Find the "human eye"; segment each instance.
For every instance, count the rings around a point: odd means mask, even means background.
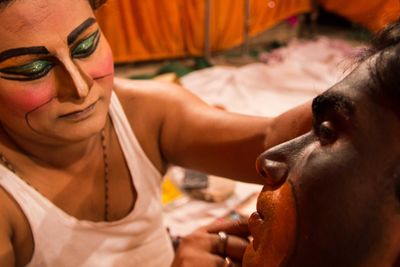
[[[336,141],[338,137],[338,133],[333,124],[331,121],[323,121],[323,122],[318,124],[318,123],[314,125],[314,131],[320,142],[322,146],[332,144]]]
[[[76,45],[73,49],[71,53],[72,57],[75,58],[84,58],[90,56],[96,49],[98,45],[100,37],[99,30],[98,30],[92,34],[88,37]]]
[[[39,59],[41,60],[36,60],[20,66],[7,67],[0,70],[0,72],[7,76],[2,75],[1,77],[5,79],[11,80],[28,81],[39,79],[45,76],[53,67],[54,63],[49,60],[43,59]]]

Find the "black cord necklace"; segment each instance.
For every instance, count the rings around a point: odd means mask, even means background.
[[[104,221],[109,221],[109,172],[109,167],[107,151],[107,145],[105,139],[105,132],[104,129],[101,133],[101,140],[103,156],[104,172],[103,179],[104,177]]]

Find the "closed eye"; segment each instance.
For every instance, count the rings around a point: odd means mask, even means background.
[[[76,59],[89,57],[96,49],[98,45],[100,37],[100,31],[98,30],[92,34],[85,39],[83,40],[74,47],[71,52],[71,56]]]
[[[1,77],[8,80],[29,81],[39,79],[43,77],[53,68],[55,64],[51,60],[47,59],[39,59],[28,63],[21,66],[16,66],[0,69],[0,73],[4,74],[7,76],[2,75]]]

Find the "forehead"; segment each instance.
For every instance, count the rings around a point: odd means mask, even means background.
[[[44,43],[62,39],[65,43],[66,36],[78,25],[93,14],[89,4],[87,0],[39,0],[31,1],[17,0],[0,10],[0,45],[0,51],[16,47],[24,47],[42,45],[46,45]]]
[[[342,111],[348,112],[344,115],[351,115],[351,126],[357,130],[353,133],[368,138],[387,138],[387,142],[391,137],[396,143],[400,143],[397,136],[400,134],[400,123],[395,111],[383,102],[377,99],[375,92],[386,88],[380,89],[375,88],[378,86],[372,77],[371,70],[375,63],[371,61],[366,61],[359,66],[343,80],[325,92],[314,99],[313,106],[314,116],[319,110],[323,111],[327,110]],[[322,103],[319,108],[314,108],[319,105],[318,101]]]
[[[312,105],[314,116],[316,116],[331,110],[339,112],[344,112],[346,116],[356,116],[355,111],[360,110],[362,106],[370,104],[369,102],[368,85],[370,83],[369,70],[361,65],[346,77],[331,88],[315,98]]]

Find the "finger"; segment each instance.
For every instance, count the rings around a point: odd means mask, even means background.
[[[180,239],[180,243],[178,249],[179,250],[185,249],[188,248],[195,248],[201,251],[210,252],[208,253],[216,254],[216,244],[219,243],[220,239],[218,235],[205,232],[206,231],[200,231],[198,230],[186,236],[181,237]]]
[[[240,267],[241,265],[241,264],[234,261],[231,258],[227,257],[217,257],[219,258],[218,261],[218,265],[216,266],[225,267]]]
[[[241,262],[245,251],[249,243],[248,241],[242,238],[231,235],[229,235],[229,236],[226,249],[226,256],[230,257],[232,260]]]
[[[231,263],[233,264],[226,264],[229,263],[225,259],[217,255],[206,253],[202,253],[204,252],[196,250],[192,250],[186,252],[182,254],[182,253],[176,255],[172,264],[171,267],[189,266],[204,267],[231,267],[235,266],[233,262]]]
[[[225,267],[240,267],[242,266],[241,261],[238,262],[231,259],[232,258],[226,257],[225,258],[221,258],[222,260],[222,265],[220,266]]]
[[[241,261],[245,252],[246,249],[249,243],[247,240],[234,236],[230,236],[228,240],[228,242],[226,250],[226,255],[236,261]]]
[[[212,244],[211,253],[216,254],[217,254],[223,257],[227,256],[236,261],[242,262],[241,261],[242,259],[247,246],[248,246],[249,242],[245,239],[232,235],[228,235],[226,243],[226,246],[220,243],[223,242],[218,234],[214,234],[213,236],[212,234]],[[224,251],[221,251],[221,245],[222,247]]]
[[[223,221],[221,222],[216,222],[212,224],[205,226],[204,228],[207,232],[212,233],[218,233],[219,231],[223,231],[231,235],[242,236],[240,237],[247,238],[250,234],[247,221]]]

